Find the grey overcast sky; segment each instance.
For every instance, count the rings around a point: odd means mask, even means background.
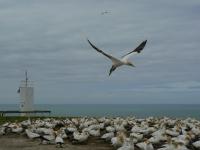
[[[125,103],[139,103],[143,104],[162,103],[200,103],[200,0],[154,0],[150,2],[149,0],[19,0],[0,0],[0,104],[13,104],[19,102],[19,96],[16,92],[22,79],[24,79],[24,71],[28,69],[30,79],[34,81],[35,93],[35,103],[39,104],[68,103],[82,104],[93,103],[110,103],[114,104]],[[108,73],[112,63],[102,55],[93,50],[87,42],[86,36],[98,47],[109,53],[119,57],[133,49],[144,40],[148,40],[146,47],[141,53],[131,58],[136,66],[135,68],[127,67],[118,68],[109,78]],[[110,11],[111,13],[100,15],[104,11]]]

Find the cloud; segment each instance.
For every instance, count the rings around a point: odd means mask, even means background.
[[[107,1],[88,0],[84,1],[46,0],[41,1],[37,0],[23,0],[19,2],[15,0],[11,1],[0,0],[0,43],[1,47],[0,54],[0,88],[3,92],[0,96],[1,103],[10,102],[17,102],[17,96],[14,90],[18,86],[18,82],[23,79],[25,69],[29,70],[30,78],[36,82],[36,97],[43,103],[48,103],[50,99],[55,99],[60,96],[59,103],[69,103],[67,102],[84,103],[80,98],[91,99],[87,102],[97,103],[100,98],[105,100],[109,97],[110,103],[115,103],[115,99],[123,98],[127,103],[131,101],[131,96],[127,96],[120,92],[122,96],[113,91],[124,89],[128,91],[134,90],[138,91],[143,90],[163,91],[167,90],[172,92],[177,91],[177,95],[172,96],[179,96],[179,91],[198,91],[200,82],[198,65],[200,62],[199,26],[200,22],[199,18],[200,2],[196,0],[161,1],[157,0],[149,3],[145,0]],[[128,67],[119,68],[108,78],[108,74],[111,64],[109,60],[92,49],[86,41],[86,36],[100,48],[111,54],[119,57],[133,49],[143,40],[147,38],[148,42],[143,52],[139,55],[135,56],[131,59],[137,67],[133,69]],[[143,99],[143,102],[148,101],[147,96],[140,94],[137,99]],[[106,15],[101,15],[101,12],[107,10],[112,12]],[[182,99],[180,102],[186,101],[186,99]]]

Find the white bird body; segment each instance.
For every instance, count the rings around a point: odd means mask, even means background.
[[[5,129],[7,129],[3,126],[1,127],[0,128],[0,135],[4,135],[5,133]]]
[[[12,123],[7,126],[8,128],[12,128],[16,127],[17,124],[16,123]]]
[[[86,132],[80,133],[77,131],[76,130],[73,134],[74,139],[78,141],[79,142],[83,142],[87,140],[89,136],[90,135]]]
[[[194,127],[193,126],[192,131],[195,135],[200,135],[200,129],[196,127]]]
[[[137,139],[137,140],[141,140],[143,138],[143,134],[135,133],[130,133],[130,137],[133,137]]]
[[[179,145],[173,150],[190,150],[184,145]]]
[[[49,141],[51,141],[55,140],[55,136],[53,134],[51,135],[44,135],[43,138]]]
[[[184,144],[180,143],[173,142],[172,144],[171,140],[169,143],[164,145],[165,146],[156,150],[189,150]]]
[[[135,133],[139,133],[141,130],[141,128],[137,126],[133,126],[135,127],[132,127],[131,132]]]
[[[96,137],[100,136],[100,130],[98,130],[100,129],[96,130],[92,129],[94,130],[89,130],[89,134],[92,136]]]
[[[125,136],[124,132],[118,132],[116,137],[113,137],[111,140],[111,142],[114,147],[118,147],[122,146],[126,139],[126,134]]]
[[[103,134],[101,138],[106,140],[107,141],[114,137],[114,133],[112,132],[108,133],[105,133],[104,136]]]
[[[67,127],[67,130],[71,132],[73,132],[77,131],[77,128],[73,127]]]
[[[160,136],[165,133],[165,129],[163,128],[161,129],[160,129],[152,133],[152,136],[156,136],[154,137],[159,136]]]
[[[61,138],[66,139],[68,137],[66,133],[65,132],[65,128],[60,128],[60,134]]]
[[[104,123],[100,123],[99,125],[100,129],[104,129],[105,125]]]
[[[166,130],[166,134],[171,135],[169,136],[177,137],[179,134],[179,132],[171,130]]]
[[[64,144],[64,142],[62,138],[63,137],[57,136],[55,139],[56,144],[60,143]]]
[[[133,145],[130,141],[130,139],[129,139],[125,140],[125,141],[122,146],[123,147],[121,147],[116,150],[134,150],[134,143]]]
[[[23,128],[19,126],[15,125],[17,126],[12,127],[11,129],[13,133],[21,133],[23,130]]]
[[[176,149],[172,149],[175,147],[172,148],[171,146],[166,145],[165,147],[159,148],[156,150],[174,150]]]
[[[102,128],[99,123],[98,125],[96,124],[92,124],[94,125],[90,125],[88,128],[91,130],[97,130],[101,128]]]
[[[137,144],[136,145],[142,150],[154,150],[154,148],[152,144],[147,142],[142,142]]]
[[[115,125],[114,127],[116,131],[125,131],[126,130],[123,125]]]
[[[109,75],[111,75],[112,72],[117,68],[123,65],[127,65],[129,66],[136,67],[127,59],[135,52],[140,53],[142,51],[146,44],[147,40],[143,41],[139,46],[132,51],[127,54],[121,57],[123,58],[119,59],[108,54],[104,52],[98,48],[94,45],[87,39],[88,43],[98,52],[102,54],[108,58],[112,61],[112,67],[111,67]]]
[[[154,143],[152,144],[160,143],[161,139],[158,137],[151,137],[149,140],[149,142]]]
[[[200,148],[200,141],[197,141],[193,143],[191,144],[196,148]]]
[[[50,128],[56,127],[55,126],[55,124],[49,122],[45,122],[45,127]]]
[[[118,147],[122,146],[123,142],[119,140],[118,139],[117,137],[113,137],[111,140],[111,142],[114,147]]]
[[[107,126],[109,127],[106,127],[106,131],[109,132],[114,132],[115,130],[115,128],[111,126]]]
[[[9,123],[7,122],[3,124],[2,127],[8,127],[9,125]]]
[[[53,132],[53,129],[49,128],[37,128],[35,131],[36,133],[41,134],[41,133],[44,134],[49,135],[53,134],[54,130]]]
[[[147,131],[148,133],[152,133],[156,131],[157,130],[153,127],[148,127]]]
[[[79,122],[78,118],[72,118],[72,120],[71,120],[74,124],[75,125],[77,126],[79,123]]]
[[[61,148],[64,143],[64,141],[60,134],[57,135],[57,132],[56,135],[55,142],[57,147],[59,144],[60,148]]]
[[[30,139],[32,139],[40,137],[40,135],[31,131],[30,129],[26,129],[25,131],[27,135]]]
[[[31,124],[31,122],[30,117],[29,119],[21,122],[21,125],[26,126],[30,126]]]
[[[157,131],[153,133],[153,135],[149,140],[149,142],[153,143],[156,144],[154,143],[159,143],[161,141],[166,141],[167,140],[167,136],[163,133],[162,134],[162,130],[158,130],[158,133]]]
[[[177,137],[175,137],[171,139],[177,143],[184,143],[182,144],[187,145],[189,142],[190,141],[190,137],[187,135],[180,135]]]

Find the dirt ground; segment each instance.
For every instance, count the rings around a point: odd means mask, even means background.
[[[72,145],[70,142],[66,141],[63,147],[64,148],[57,148],[56,145],[41,145],[39,140],[33,139],[35,140],[28,139],[27,137],[19,135],[7,135],[5,136],[1,136],[0,139],[0,150],[56,150],[60,149],[65,150],[114,150],[110,143],[105,143],[105,142],[99,139],[89,139],[88,144],[80,145]]]

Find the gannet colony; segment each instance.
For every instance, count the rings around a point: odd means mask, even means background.
[[[65,147],[67,143],[71,142],[73,144],[87,144],[89,139],[93,138],[97,138],[109,143],[113,146],[113,149],[120,150],[200,150],[200,121],[195,119],[190,118],[182,119],[174,119],[166,117],[160,118],[149,117],[145,119],[139,119],[134,117],[120,118],[122,117],[111,118],[101,117],[103,118],[81,117],[79,118],[72,118],[58,119],[54,118],[34,119],[33,118],[20,122],[7,122],[1,125],[0,126],[0,137],[11,134],[19,134],[25,136],[31,140],[35,140],[38,141],[38,144],[52,144],[57,146],[55,147]]]

